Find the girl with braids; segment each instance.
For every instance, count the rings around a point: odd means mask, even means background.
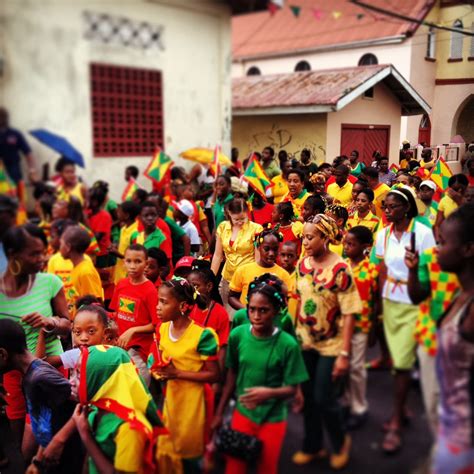
[[[303,411],[305,435],[302,450],[293,455],[293,463],[301,465],[306,464],[324,455],[323,444],[323,425],[329,436],[333,453],[330,459],[331,468],[340,469],[348,463],[351,444],[351,439],[346,434],[343,424],[342,413],[338,398],[340,394],[338,380],[348,372],[354,321],[353,314],[362,311],[360,298],[349,266],[341,257],[330,250],[328,245],[340,243],[340,231],[333,218],[319,213],[304,225],[303,242],[306,257],[301,259],[296,270],[297,291],[300,297],[300,303],[296,327],[296,332],[302,346],[304,359],[310,378],[308,382],[302,384],[304,399]]]
[[[294,242],[298,245],[298,253],[300,253],[301,247],[301,240],[303,227],[303,223],[295,218],[293,206],[291,202],[282,202],[275,207],[271,217],[274,224],[274,229],[282,234],[283,238],[282,241],[287,242],[289,241]]]
[[[219,381],[219,371],[217,359],[219,346],[217,336],[213,330],[196,324],[189,316],[195,304],[204,309],[205,304],[189,282],[181,277],[165,282],[160,286],[157,310],[158,317],[161,321],[157,359],[151,369],[153,374],[166,382],[166,388],[163,412],[165,425],[170,434],[158,437],[158,456],[159,472],[199,472],[198,463],[203,455],[207,436],[206,421],[206,402],[205,395],[211,395],[210,387],[205,386]]]
[[[256,261],[239,267],[235,272],[229,286],[229,302],[232,307],[237,310],[245,307],[247,300],[247,295],[249,286],[254,279],[265,273],[270,273],[276,275],[283,281],[286,286],[285,296],[292,285],[290,276],[286,270],[275,263],[279,252],[279,246],[283,239],[282,235],[273,229],[265,229],[261,233],[256,235],[254,244],[256,249],[258,249]]]
[[[234,391],[237,398],[237,403],[232,420],[232,429],[258,437],[263,443],[262,451],[257,463],[257,474],[273,474],[277,472],[279,458],[286,430],[287,408],[286,400],[295,395],[298,385],[308,378],[297,342],[293,337],[277,328],[273,322],[285,305],[283,282],[267,272],[250,284],[249,293],[248,312],[251,324],[239,326],[232,331],[230,336],[226,360],[228,371],[223,393],[212,425],[214,429],[221,425],[224,411]],[[231,457],[227,457],[226,474],[242,474],[248,470],[245,461]]]
[[[329,243],[329,250],[339,255],[339,256],[343,256],[343,249],[342,240],[345,234],[345,230],[347,221],[349,216],[346,208],[339,205],[334,204],[326,207],[325,215],[326,215],[334,220],[339,230],[339,234],[337,239],[337,243]]]

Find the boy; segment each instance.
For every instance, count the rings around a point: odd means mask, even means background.
[[[295,270],[299,257],[297,242],[288,241],[282,243],[280,246],[280,252],[279,254],[281,267],[289,273],[291,285],[288,292],[288,312],[290,315],[294,325],[296,322],[297,309],[298,301],[298,296],[294,290],[296,287],[296,274]]]
[[[125,172],[124,178],[127,183],[132,179],[136,180],[138,178],[139,172],[138,168],[136,166],[132,165],[126,167]]]
[[[75,299],[87,295],[92,295],[103,301],[103,291],[100,277],[91,260],[85,258],[85,253],[90,243],[90,238],[87,232],[79,226],[69,226],[63,233],[60,240],[60,252],[63,258],[72,260],[74,268],[71,272],[71,281],[75,295]]]
[[[141,205],[140,218],[143,225],[143,231],[137,231],[132,234],[130,243],[142,245],[147,249],[154,247],[156,248],[160,248],[166,238],[162,231],[156,226],[156,222],[159,216],[157,209],[154,203],[150,201],[146,201]]]
[[[145,363],[152,342],[154,329],[157,323],[156,309],[158,302],[158,293],[153,283],[145,277],[145,272],[147,265],[147,250],[143,245],[131,244],[125,252],[124,261],[128,276],[120,281],[116,286],[112,300],[110,304],[110,309],[115,312],[114,318],[118,326],[119,334],[117,345],[128,351],[144,381],[148,385],[150,381],[150,375]]]
[[[201,239],[199,236],[198,230],[191,220],[194,213],[194,208],[191,202],[185,199],[183,199],[178,202],[174,204],[174,209],[173,216],[175,220],[181,227],[185,231],[189,238],[191,243],[191,253],[196,254],[200,251]]]
[[[26,400],[33,433],[39,448],[26,472],[43,472],[44,467],[43,453],[54,436],[65,424],[72,415],[75,404],[70,401],[71,391],[70,382],[59,373],[56,369],[46,362],[36,358],[27,349],[25,333],[20,324],[10,319],[0,319],[0,375],[15,369],[23,374],[22,387]],[[77,449],[77,439],[72,438],[67,444],[59,461],[59,465],[49,472],[64,472],[77,473],[81,472],[82,463],[80,459],[81,451]]]

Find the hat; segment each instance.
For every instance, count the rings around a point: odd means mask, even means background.
[[[192,204],[189,200],[183,199],[176,203],[176,208],[188,217],[192,217],[194,213],[194,208]]]
[[[182,268],[191,268],[193,263],[195,260],[195,258],[191,256],[185,256],[178,260],[178,261],[175,266],[175,269]]]
[[[421,182],[420,187],[421,189],[421,186],[426,186],[435,192],[436,192],[437,188],[437,185],[431,180],[425,180]]]

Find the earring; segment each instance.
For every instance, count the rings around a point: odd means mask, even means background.
[[[20,263],[18,260],[14,259],[13,260],[8,266],[10,271],[13,276],[18,276],[21,272],[22,268]],[[17,265],[17,269],[15,272],[13,269],[13,264],[15,264]]]

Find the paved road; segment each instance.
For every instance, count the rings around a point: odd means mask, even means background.
[[[370,417],[365,427],[353,433],[353,445],[351,462],[348,467],[340,472],[354,474],[407,474],[415,472],[422,462],[428,455],[431,441],[423,411],[419,390],[415,387],[410,393],[409,408],[415,414],[410,426],[405,430],[403,450],[397,456],[385,456],[380,449],[383,434],[381,430],[381,425],[388,417],[390,413],[390,404],[392,387],[390,374],[386,372],[373,372],[369,374],[368,392],[370,407]],[[303,467],[297,467],[291,463],[291,456],[299,448],[302,437],[302,421],[299,416],[291,415],[287,434],[280,464],[280,474],[324,474],[335,473],[330,468],[327,461],[316,462]],[[6,423],[2,418],[0,422],[0,439],[7,444],[7,451],[12,461],[8,468],[0,470],[0,474],[18,474],[22,472],[20,459],[9,440],[9,435]]]

